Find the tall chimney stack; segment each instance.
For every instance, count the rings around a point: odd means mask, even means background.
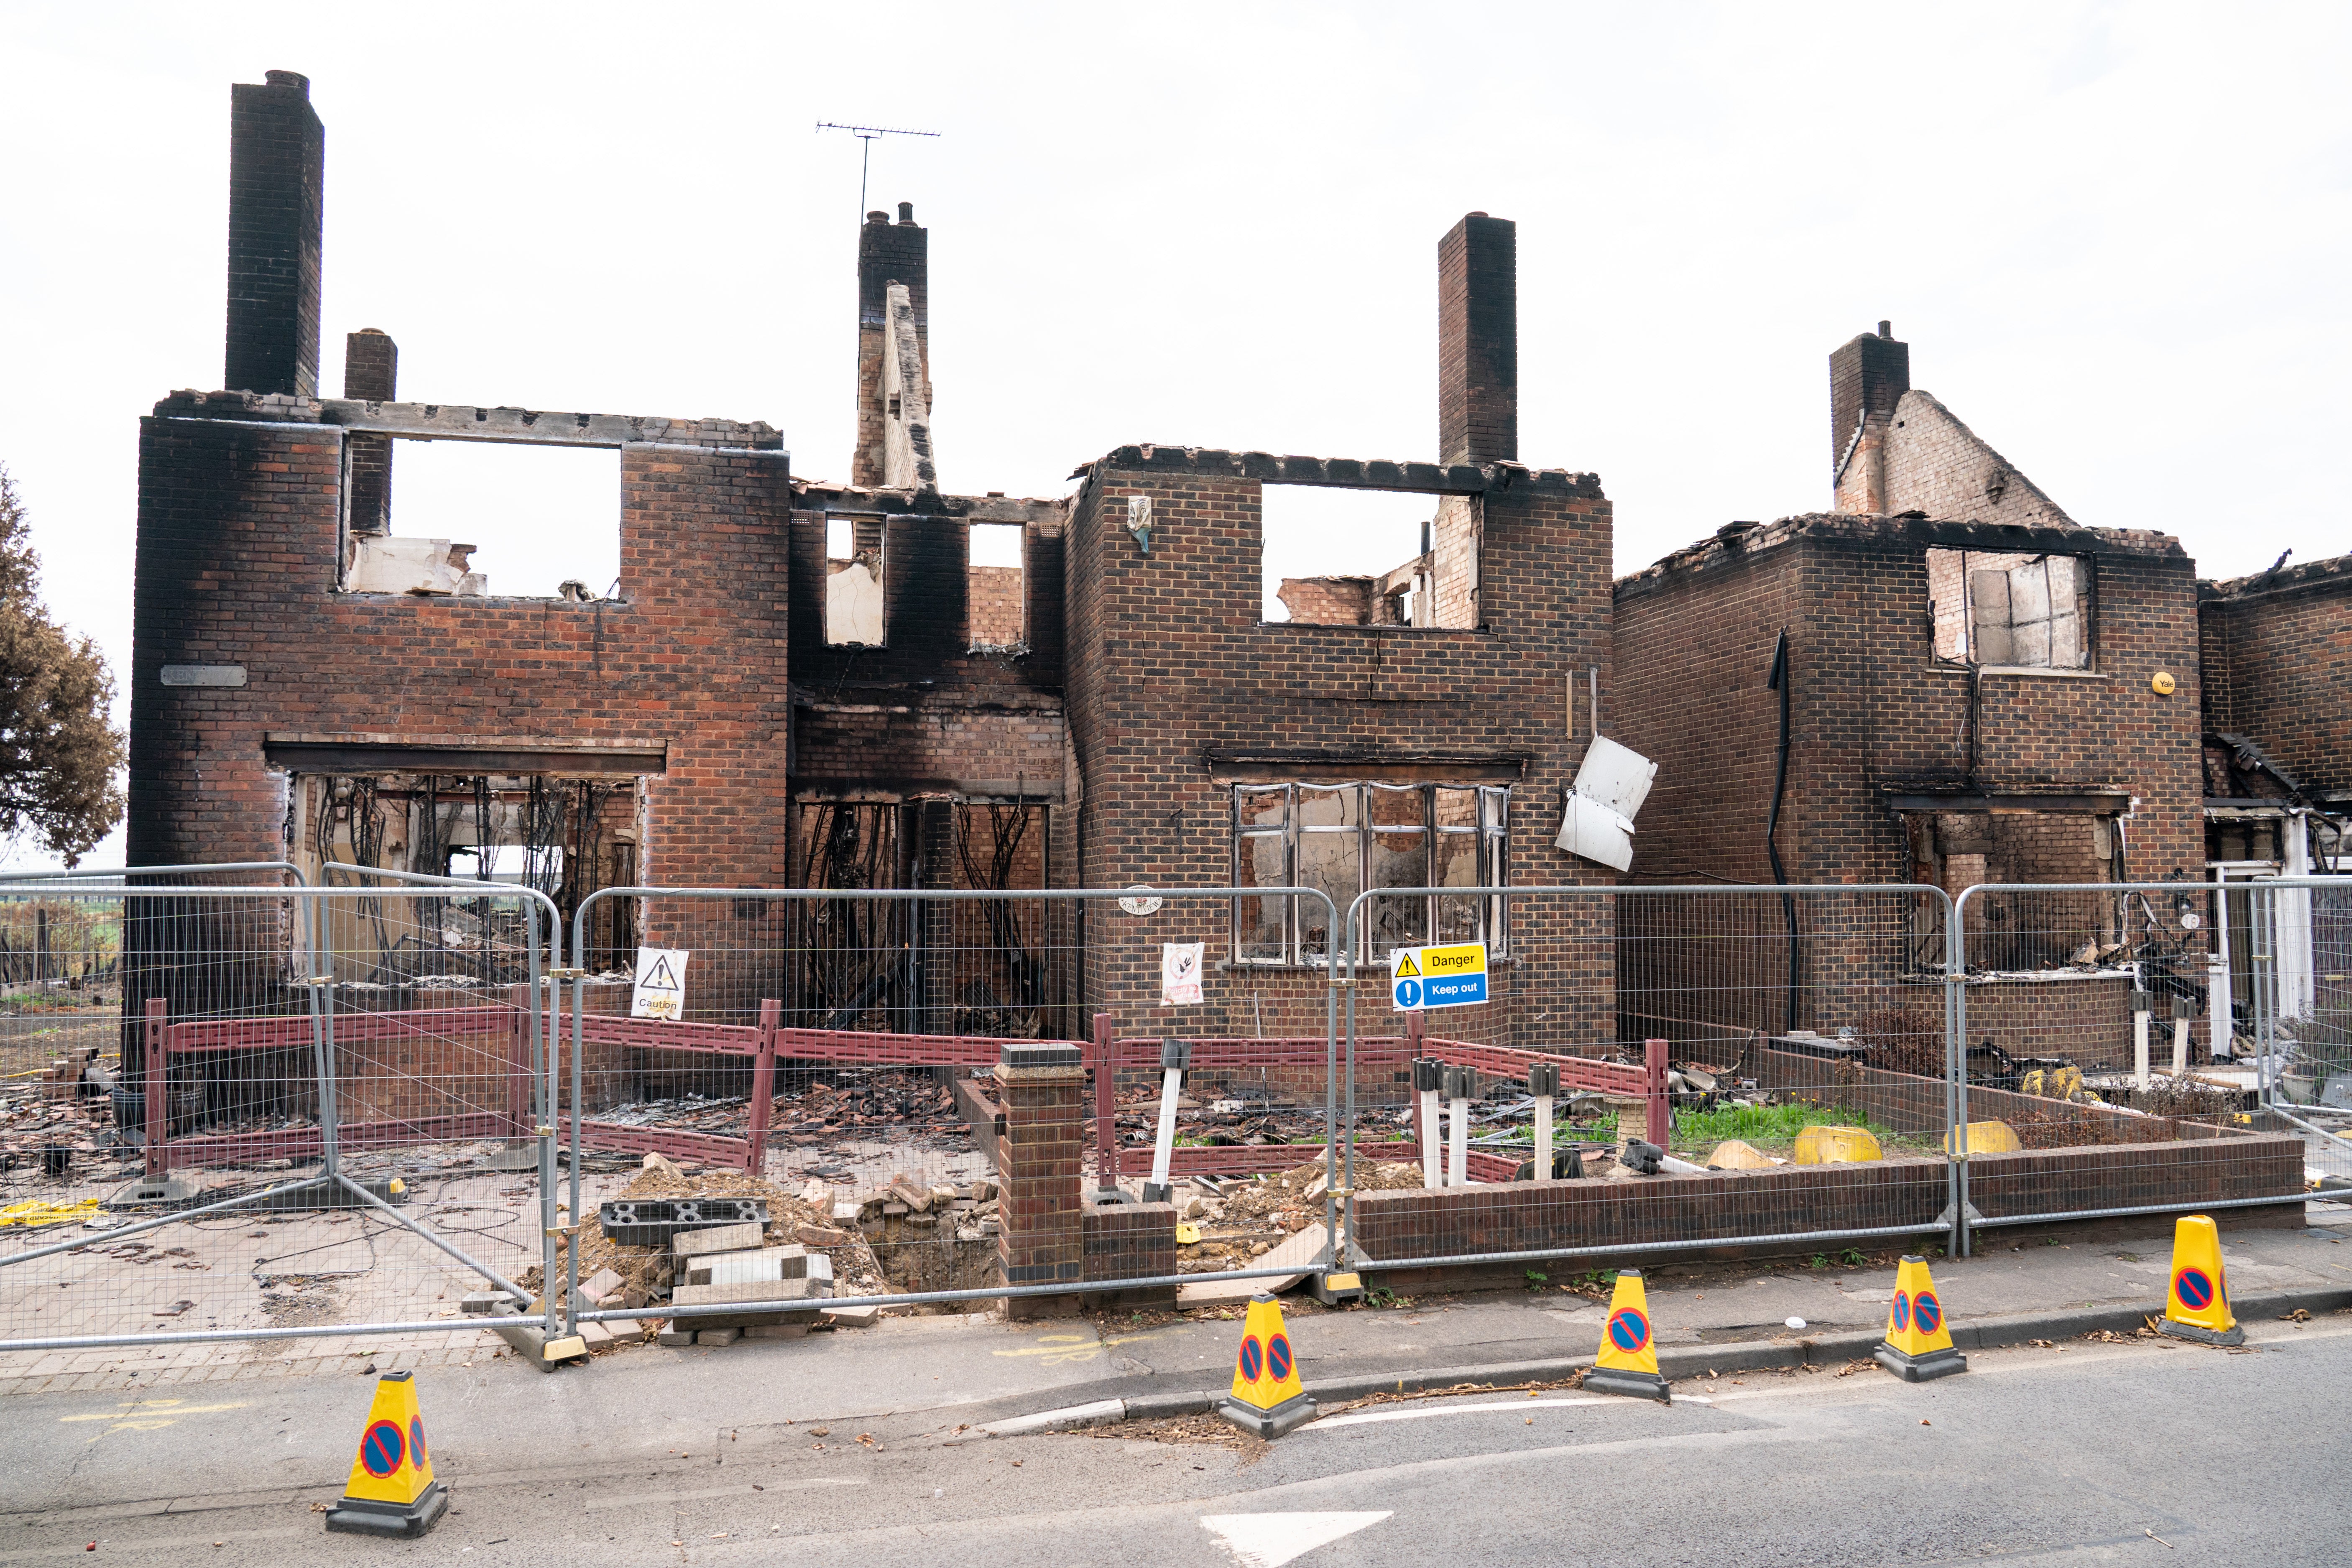
[[[225,382],[226,389],[313,397],[318,392],[323,177],[323,128],[309,100],[309,79],[290,71],[270,70],[264,84],[236,84],[232,89],[231,176]]]
[[[1516,235],[1515,223],[1475,212],[1466,216],[1442,239],[1439,247],[1440,374],[1440,462],[1477,463],[1517,459],[1517,390]]]
[[[890,284],[903,283],[908,291],[921,358],[924,401],[928,408],[930,399],[928,353],[928,232],[914,222],[911,203],[900,203],[895,225],[885,211],[868,212],[859,237],[858,269],[859,320],[856,445],[850,479],[852,485],[879,489],[885,482],[885,426],[887,399],[884,363]]]
[[[1891,337],[1891,322],[1881,321],[1876,334],[1860,334],[1833,352],[1830,359],[1832,426],[1833,508],[1841,512],[1880,514],[1887,510],[1884,459],[1885,437],[1900,397],[1909,389],[1908,345]]]

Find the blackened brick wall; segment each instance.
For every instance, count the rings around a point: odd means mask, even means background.
[[[647,782],[646,879],[685,885],[780,885],[784,876],[788,464],[782,452],[634,445],[621,450],[621,599],[584,605],[555,600],[346,595],[334,591],[343,437],[332,426],[299,427],[299,402],[188,395],[166,400],[142,426],[132,671],[129,850],[131,865],[277,858],[283,853],[288,778],[265,762],[265,731],[421,739],[493,746],[570,739],[665,743],[668,771]],[[162,665],[241,663],[245,687],[163,688]]]
[[[1874,334],[1861,334],[1832,352],[1830,362],[1832,425],[1832,468],[1846,456],[1864,412],[1884,420],[1891,416],[1898,400],[1909,385],[1908,343]]]
[[[1902,818],[1889,806],[1890,793],[2021,794],[2115,790],[2139,801],[2126,829],[2128,876],[2152,879],[2203,861],[2197,626],[2192,563],[2168,537],[2119,531],[1992,529],[1906,519],[1797,518],[1696,545],[1616,584],[1619,698],[1604,710],[1614,736],[1661,764],[1657,783],[1640,816],[1633,868],[1638,880],[1770,879],[1763,838],[1772,795],[1779,696],[1765,686],[1776,635],[1790,633],[1791,755],[1778,843],[1791,882],[1909,882],[1916,877]],[[1978,695],[1972,777],[1969,671],[1934,660],[1925,552],[1932,546],[2076,552],[2094,557],[2096,590],[2095,677],[1983,675]],[[1866,1006],[1893,1005],[1907,945],[1898,922],[1868,942],[1851,923],[1825,920],[1801,905],[1808,952],[1799,1024],[1833,1027]],[[1676,973],[1742,1027],[1785,1022],[1777,1005],[1755,1015],[1786,969],[1772,899],[1739,900],[1745,938],[1697,952],[1710,968]],[[2168,698],[2150,689],[2159,668],[2178,682]],[[1629,929],[1629,943],[1672,931]]]
[[[1086,794],[1076,831],[1084,886],[1222,887],[1234,875],[1231,790],[1214,773],[1214,756],[1325,758],[1341,768],[1373,759],[1517,758],[1508,878],[1517,884],[1606,883],[1614,874],[1553,848],[1562,794],[1589,742],[1585,725],[1568,734],[1568,686],[1596,666],[1609,691],[1611,506],[1591,477],[1506,469],[1485,495],[1480,628],[1444,630],[1260,622],[1261,457],[1178,448],[1122,447],[1093,467],[1068,533],[1069,713]],[[1320,1035],[1325,1022],[1323,973],[1231,964],[1229,904],[1218,900],[1134,917],[1100,904],[1087,912],[1092,951],[1083,1005],[1113,1015],[1121,1036],[1177,1030],[1189,1035]],[[1601,901],[1523,900],[1514,917],[1511,963],[1495,973],[1495,1005],[1449,1015],[1446,1029],[1457,1037],[1536,1047],[1614,1039],[1610,912]],[[1160,942],[1208,942],[1205,1004],[1171,1015],[1157,1007]],[[1384,987],[1363,994],[1358,1027],[1367,1034],[1393,1032]],[[1153,543],[1147,557],[1125,526],[1131,496],[1150,498]],[[1444,762],[1430,762],[1429,782],[1459,781]]]
[[[323,126],[310,104],[308,79],[295,73],[272,70],[264,83],[232,86],[231,171],[225,384],[228,388],[310,397],[317,395],[323,188]]]
[[[1516,226],[1511,221],[1472,213],[1459,222],[1439,244],[1440,462],[1517,461],[1517,404]]]
[[[2344,697],[2352,688],[2352,555],[2311,563],[2285,572],[2205,586],[2199,610],[2209,661],[2205,697],[2210,728],[2248,736],[2306,790],[2352,790],[2352,712]]]

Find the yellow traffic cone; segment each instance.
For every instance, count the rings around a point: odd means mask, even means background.
[[[1595,1366],[1585,1373],[1581,1384],[1584,1390],[1670,1401],[1668,1382],[1660,1374],[1643,1277],[1638,1271],[1620,1270],[1616,1276],[1610,1312]]]
[[[1901,1258],[1885,1338],[1873,1353],[1874,1360],[1909,1383],[1926,1381],[1968,1370],[1966,1359],[1953,1345],[1944,1309],[1924,1257],[1907,1256]]]
[[[1240,1427],[1269,1440],[1284,1434],[1317,1415],[1315,1401],[1305,1393],[1297,1374],[1295,1352],[1286,1332],[1282,1311],[1272,1294],[1255,1295],[1248,1309],[1230,1394],[1217,1403],[1217,1414]]]
[[[2244,1343],[2245,1335],[2231,1310],[2217,1226],[2211,1217],[2188,1215],[2177,1220],[2166,1313],[2159,1331],[2167,1335],[2218,1345],[2233,1346]]]
[[[380,1377],[344,1495],[324,1516],[328,1531],[415,1537],[425,1534],[446,1510],[449,1493],[434,1477],[411,1372],[398,1372]]]

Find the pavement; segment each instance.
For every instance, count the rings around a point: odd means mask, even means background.
[[[887,1447],[972,1442],[988,1426],[1143,1421],[1201,1410],[1229,1379],[1240,1310],[1223,1314],[1124,1313],[1020,1324],[979,1315],[887,1318],[871,1328],[716,1348],[626,1347],[551,1374],[523,1366],[484,1335],[459,1335],[415,1374],[442,1474],[478,1485],[500,1476],[665,1470],[808,1444],[817,1426]],[[0,1521],[186,1510],[206,1498],[331,1500],[347,1471],[374,1378],[414,1351],[358,1352],[333,1375],[266,1376],[244,1347],[221,1346],[222,1378],[158,1352],[149,1372],[128,1352],[105,1384],[0,1398],[9,1462],[0,1468]],[[1604,1290],[1562,1271],[1508,1294],[1416,1298],[1333,1310],[1294,1297],[1286,1302],[1303,1380],[1326,1404],[1368,1393],[1559,1379],[1591,1360],[1606,1313]],[[1674,1265],[1650,1271],[1649,1298],[1664,1371],[1683,1379],[1774,1367],[1833,1366],[1864,1354],[1880,1335],[1894,1279],[1892,1253],[1855,1265],[1848,1255],[1763,1263]],[[2163,1305],[2168,1244],[2160,1235],[2002,1245],[1934,1268],[1957,1342],[1968,1349],[2132,1328]],[[2299,1308],[2326,1322],[2352,1308],[2352,1221],[2294,1229],[2234,1227],[2223,1217],[2224,1264],[2242,1321],[2263,1323]],[[13,1560],[0,1529],[0,1563]]]

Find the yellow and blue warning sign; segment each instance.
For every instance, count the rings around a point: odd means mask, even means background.
[[[1624,1270],[1618,1273],[1595,1366],[1583,1376],[1582,1386],[1594,1391],[1664,1400],[1669,1398],[1666,1380],[1660,1373],[1644,1281],[1639,1271]]]
[[[327,1529],[340,1531],[417,1536],[429,1530],[447,1506],[447,1491],[435,1478],[412,1373],[403,1371],[380,1377],[342,1499],[326,1515]]]
[[[1393,949],[1391,957],[1393,1009],[1403,1012],[1485,1004],[1489,1000],[1487,951],[1484,942],[1468,943]]]
[[[1966,1370],[1966,1359],[1955,1348],[1946,1320],[1946,1310],[1924,1257],[1907,1256],[1900,1259],[1884,1340],[1874,1352],[1874,1359],[1909,1382],[1925,1381]]]
[[[2212,1343],[2235,1345],[2243,1342],[2244,1335],[2230,1307],[2217,1225],[2209,1215],[2185,1215],[2177,1220],[2167,1307],[2161,1331],[2167,1334]]]
[[[1229,1397],[1218,1403],[1219,1413],[1236,1425],[1267,1438],[1279,1435],[1315,1415],[1315,1403],[1305,1392],[1297,1373],[1296,1352],[1277,1301],[1269,1294],[1254,1296],[1246,1314]]]

